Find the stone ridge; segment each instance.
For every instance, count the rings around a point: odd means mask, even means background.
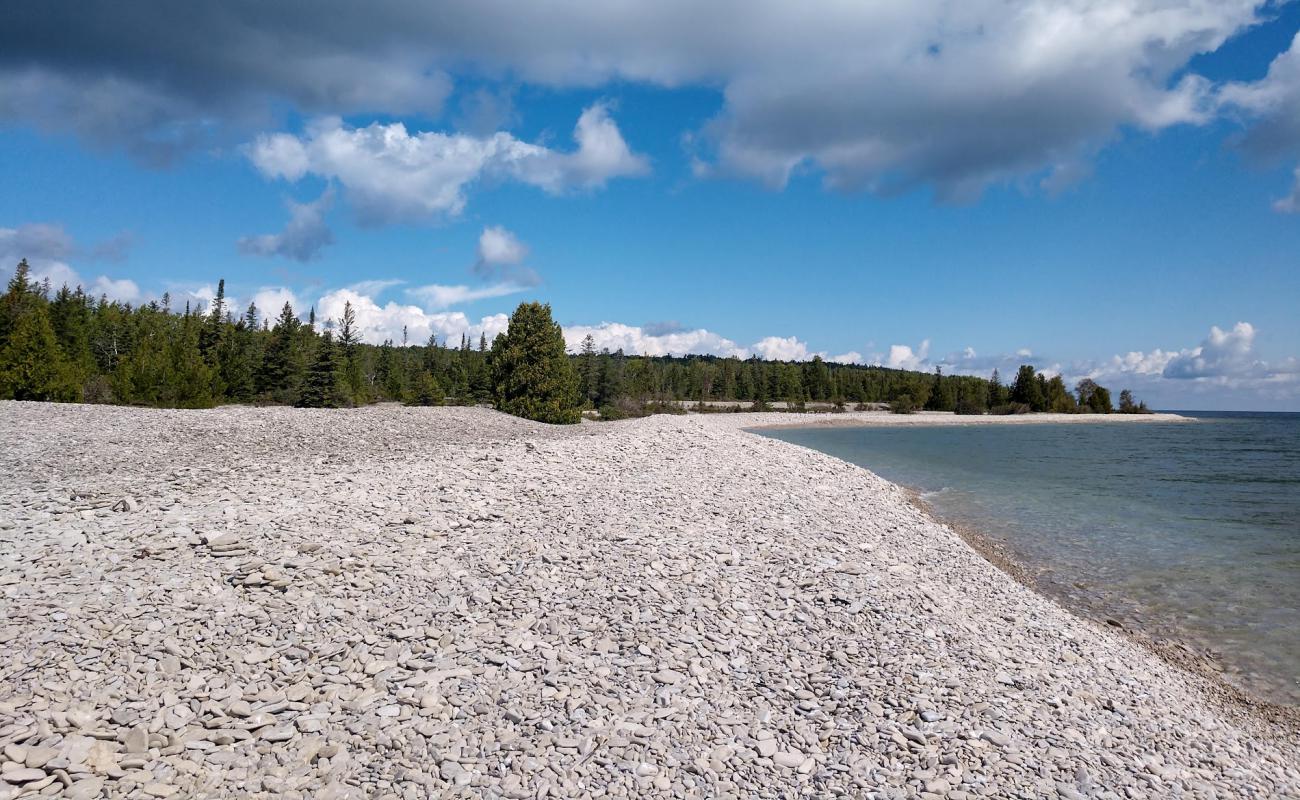
[[[729,416],[668,417],[561,428],[534,424],[480,409],[375,407],[337,412],[253,407],[175,411],[7,402],[0,412],[0,797],[733,797],[1002,798],[1283,797],[1300,795],[1296,732],[1265,730],[1225,712],[1209,685],[1014,582],[910,504],[901,488],[827,456],[743,432]]]

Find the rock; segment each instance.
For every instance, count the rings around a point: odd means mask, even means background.
[[[778,766],[794,769],[800,766],[804,761],[806,757],[804,754],[796,751],[781,751],[775,753],[772,757],[773,762]]]
[[[53,748],[47,747],[28,747],[23,762],[28,768],[43,768],[53,759],[59,755],[59,751]]]
[[[40,769],[22,767],[0,772],[0,778],[11,784],[23,784],[38,781],[47,777],[46,773]]]

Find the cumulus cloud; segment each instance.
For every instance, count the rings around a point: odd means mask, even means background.
[[[258,309],[259,325],[262,320],[275,320],[283,309],[285,303],[289,303],[295,314],[300,315],[305,311],[295,292],[287,287],[267,287],[260,288],[252,294],[251,301]]]
[[[1249,322],[1239,322],[1226,332],[1213,325],[1208,336],[1198,347],[1180,353],[1168,361],[1162,373],[1164,377],[1181,379],[1214,378],[1259,374],[1267,371],[1267,366],[1253,358],[1252,351],[1256,331]]]
[[[244,255],[279,256],[303,262],[311,260],[318,256],[321,250],[333,242],[333,235],[324,218],[332,204],[334,193],[332,188],[327,188],[314,202],[300,203],[290,200],[287,203],[291,218],[281,233],[243,237],[237,241],[238,248]]]
[[[1165,0],[1116,0],[1104,3],[1044,3],[1037,0],[919,0],[909,3],[840,3],[808,8],[780,0],[608,5],[587,0],[521,5],[492,0],[453,0],[432,4],[385,0],[362,7],[339,0],[320,0],[309,15],[282,13],[272,5],[198,0],[173,9],[153,4],[129,10],[107,0],[21,3],[0,31],[0,118],[33,123],[160,161],[210,138],[214,130],[260,124],[289,108],[310,115],[372,113],[433,118],[451,91],[448,69],[547,87],[588,89],[626,81],[666,87],[719,87],[724,102],[717,116],[696,138],[705,170],[750,175],[779,186],[801,169],[820,170],[829,186],[894,191],[925,182],[952,198],[970,197],[990,182],[1073,164],[1126,125],[1155,131],[1173,124],[1203,122],[1216,112],[1215,87],[1201,77],[1181,73],[1193,55],[1214,50],[1226,39],[1256,22],[1266,0],[1172,3]],[[604,118],[591,117],[592,144],[567,169],[605,171],[628,156]],[[510,111],[495,99],[477,96],[463,103],[471,116],[500,121]],[[487,129],[469,123],[472,137]]]
[[[466,206],[468,185],[480,180],[514,180],[556,195],[570,190],[599,188],[611,179],[645,174],[649,168],[646,158],[631,152],[604,104],[596,104],[584,110],[573,133],[578,148],[567,153],[519,140],[505,131],[483,136],[460,133],[410,132],[403,123],[374,124],[361,128],[348,127],[338,118],[316,119],[301,136],[284,133],[259,136],[247,149],[249,158],[264,176],[295,181],[310,173],[336,181],[344,188],[349,201],[363,223],[373,225],[459,215]]]
[[[1254,82],[1233,82],[1223,85],[1218,94],[1219,104],[1226,109],[1239,111],[1252,125],[1243,138],[1243,146],[1252,153],[1267,157],[1295,155],[1300,152],[1300,34],[1297,34],[1288,49],[1273,60],[1265,77]]]
[[[12,228],[0,227],[0,263],[10,270],[22,259],[28,259],[30,280],[39,283],[46,281],[56,290],[63,286],[80,287],[93,297],[105,296],[112,300],[124,302],[135,302],[141,299],[142,294],[137,284],[130,279],[114,279],[106,275],[100,275],[92,281],[87,281],[66,261],[70,259],[94,260],[108,258],[116,259],[124,255],[131,242],[130,234],[120,234],[104,242],[88,247],[81,246],[61,226],[42,223],[31,223]]]
[[[1265,77],[1255,82],[1235,82],[1227,84],[1219,91],[1218,98],[1221,108],[1238,113],[1249,126],[1241,140],[1241,145],[1247,153],[1264,160],[1300,157],[1300,34],[1296,34],[1289,48],[1273,60]],[[1300,213],[1300,168],[1296,168],[1291,191],[1274,201],[1273,208],[1280,213]]]
[[[488,226],[483,229],[478,242],[478,259],[480,263],[495,265],[509,265],[521,263],[528,253],[528,248],[520,242],[513,233],[501,226]]]
[[[810,359],[814,354],[810,352],[806,343],[793,336],[787,337],[767,336],[755,343],[751,349],[764,360],[791,361],[800,361]],[[825,355],[820,352],[815,355]]]
[[[705,329],[685,330],[681,329],[655,334],[639,326],[633,326],[615,322],[602,322],[597,325],[569,325],[563,327],[567,348],[575,352],[580,350],[585,339],[589,334],[593,339],[597,350],[606,349],[613,351],[622,350],[628,354],[656,356],[696,354],[707,354],[745,358],[749,357],[750,352],[733,341]]]
[[[504,314],[495,314],[482,317],[474,323],[462,312],[429,312],[417,306],[389,302],[381,306],[371,297],[349,289],[339,289],[325,294],[316,302],[317,319],[326,324],[335,323],[342,318],[346,302],[351,303],[362,340],[374,344],[389,340],[401,343],[404,331],[410,344],[423,344],[435,335],[440,342],[457,342],[462,334],[474,340],[485,334],[490,343],[497,334],[505,330],[509,318]]]
[[[926,368],[930,345],[930,341],[927,339],[922,341],[919,347],[915,351],[911,346],[903,344],[895,344],[890,347],[888,357],[884,365],[891,368],[914,370]]]
[[[473,271],[481,277],[496,280],[504,280],[520,286],[535,286],[541,282],[540,276],[533,270],[522,263],[529,254],[529,249],[513,233],[502,226],[486,226],[480,235],[477,250],[477,256]]]

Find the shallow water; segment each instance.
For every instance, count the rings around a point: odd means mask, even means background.
[[[890,480],[919,490],[936,515],[994,539],[1030,571],[1036,585],[1076,610],[1096,618],[1111,617],[1153,636],[1180,641],[1215,657],[1230,682],[1263,699],[1300,706],[1300,414],[1180,412],[1198,418],[1199,423],[1099,424],[883,428],[808,428],[768,431],[764,434],[821,451],[868,468]]]

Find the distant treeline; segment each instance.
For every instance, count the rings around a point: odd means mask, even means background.
[[[447,403],[517,403],[528,387],[518,386],[517,351],[481,336],[475,340],[362,343],[350,305],[342,318],[319,326],[312,309],[305,324],[287,302],[272,319],[251,304],[240,312],[226,306],[223,281],[208,309],[172,309],[167,298],[135,306],[93,297],[81,289],[32,283],[26,261],[20,263],[0,302],[0,398],[195,408],[227,403],[257,403],[334,406],[393,401],[427,405]],[[780,401],[797,410],[812,402],[845,408],[883,402],[903,413],[917,408],[968,413],[1113,411],[1109,392],[1091,381],[1080,381],[1072,394],[1059,376],[1049,379],[1026,364],[1007,386],[994,371],[993,379],[829,363],[817,357],[807,362],[779,362],[700,355],[651,357],[598,350],[590,336],[579,351],[538,374],[537,380],[559,380],[560,388],[548,388],[560,406],[597,409],[605,419],[680,409],[681,401],[725,401],[749,410]],[[531,339],[554,350],[559,331],[545,306],[523,304]],[[1125,392],[1121,394],[1121,411],[1146,411]]]

